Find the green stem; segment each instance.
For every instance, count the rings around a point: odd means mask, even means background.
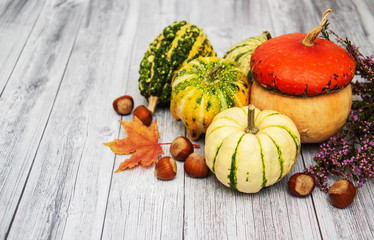
[[[223,67],[224,66],[220,63],[222,62],[218,62],[208,74],[209,78],[213,79],[216,78],[217,72],[218,69]]]
[[[248,124],[246,129],[245,130],[246,133],[255,134],[260,130],[255,126],[255,106],[251,104],[249,104],[248,107],[248,119],[247,124]]]

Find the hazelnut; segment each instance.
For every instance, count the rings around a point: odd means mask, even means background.
[[[330,201],[331,199],[332,204],[339,208],[345,208],[350,205],[353,201],[356,194],[356,189],[352,182],[348,181],[349,180],[341,179],[343,180],[339,180],[332,185],[329,191]]]
[[[205,159],[200,153],[193,153],[189,155],[185,161],[184,165],[184,169],[187,174],[192,177],[199,178],[203,178],[207,176],[209,172],[209,170],[206,164]]]
[[[156,163],[155,168],[155,174],[157,177],[158,178],[162,180],[169,180],[173,179],[176,175],[177,171],[177,166],[175,161],[173,158],[166,156],[167,157],[163,157]]]
[[[170,147],[170,152],[171,154],[176,160],[183,161],[192,153],[194,152],[194,148],[191,142],[188,138],[181,136],[179,137],[177,137],[172,143]]]
[[[152,122],[152,114],[145,105],[141,105],[137,107],[136,107],[133,112],[133,116],[135,117],[135,116],[140,120],[146,125],[149,126]]]
[[[312,193],[314,191],[315,185],[316,184],[314,176],[304,173],[296,173],[289,179],[288,184],[289,191],[294,195],[298,197],[305,197]]]
[[[134,103],[133,99],[132,97],[128,95],[124,95],[124,96],[119,97],[113,101],[113,107],[115,111],[119,114],[124,115],[130,114],[133,109]]]

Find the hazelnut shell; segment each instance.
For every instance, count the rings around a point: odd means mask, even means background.
[[[148,127],[152,122],[152,114],[150,110],[145,106],[144,105],[140,105],[134,109],[133,114],[134,118],[136,116],[137,118],[143,122],[143,124],[147,125]]]
[[[194,152],[194,148],[190,140],[187,138],[183,136],[179,136],[181,137],[177,137],[172,143],[170,147],[170,152],[171,154],[176,160],[183,161],[192,153]]]
[[[206,164],[205,159],[200,153],[191,153],[187,158],[184,163],[184,169],[187,174],[192,177],[197,178],[203,178],[207,176],[209,172],[209,170]]]
[[[295,196],[300,197],[305,197],[309,195],[314,191],[316,183],[314,176],[304,173],[296,173],[289,179],[288,184],[289,191]]]
[[[130,114],[133,109],[134,105],[134,102],[132,97],[128,95],[124,95],[115,99],[113,102],[113,107],[116,112],[121,115],[125,115]]]
[[[158,178],[162,180],[170,180],[174,178],[175,178],[177,171],[177,166],[175,161],[173,158],[166,156],[167,157],[163,157],[156,163],[155,168],[155,174],[157,177]]]
[[[329,194],[330,199],[332,204],[337,207],[340,208],[345,208],[349,206],[353,201],[356,195],[356,189],[352,182],[349,181],[344,179],[341,179],[336,182],[330,187]]]

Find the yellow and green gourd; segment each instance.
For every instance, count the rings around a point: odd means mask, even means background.
[[[259,191],[264,187],[272,185],[280,180],[290,172],[296,161],[300,150],[300,136],[296,126],[290,118],[275,111],[271,110],[265,110],[261,111],[251,105],[240,108],[238,107],[231,108],[221,112],[216,116],[206,132],[205,145],[205,156],[207,165],[221,183],[233,189],[247,193],[254,193]]]
[[[171,113],[175,119],[182,120],[191,139],[196,140],[205,132],[216,114],[228,108],[248,105],[250,88],[246,75],[242,71],[235,62],[215,57],[205,57],[196,59],[190,62],[178,71],[172,81],[172,93],[170,107]]]
[[[140,75],[139,80],[139,89],[141,94],[149,100],[151,96],[156,97],[157,100],[160,106],[166,106],[170,103],[171,87],[171,82],[174,72],[189,61],[200,56],[216,56],[210,42],[200,28],[185,21],[179,21],[167,26],[163,31],[149,46],[141,62],[139,71]]]
[[[264,42],[271,38],[271,36],[269,32],[268,31],[264,31],[260,36],[256,36],[248,38],[240,42],[233,45],[225,54],[223,58],[237,62],[238,64],[247,75],[248,78],[250,82],[252,78],[250,68],[250,64],[251,56],[255,49]]]

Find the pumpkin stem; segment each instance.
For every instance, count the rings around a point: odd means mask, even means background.
[[[262,34],[262,36],[266,37],[267,39],[268,40],[272,38],[272,37],[269,31],[263,31]]]
[[[151,95],[148,99],[148,110],[153,114],[155,110],[156,106],[158,102],[158,98],[157,96],[153,96]]]
[[[310,47],[314,45],[314,42],[315,40],[322,30],[327,20],[327,15],[334,10],[330,9],[328,9],[323,15],[320,25],[310,31],[303,40],[302,42],[305,46]]]
[[[222,66],[221,62],[218,62],[208,74],[208,77],[212,79],[213,79],[215,78],[217,74],[217,70],[220,68],[223,68],[223,64]]]
[[[245,132],[248,133],[252,134],[256,134],[259,130],[256,126],[255,128],[255,106],[251,104],[249,104],[248,107],[248,125],[246,129],[245,127]]]

